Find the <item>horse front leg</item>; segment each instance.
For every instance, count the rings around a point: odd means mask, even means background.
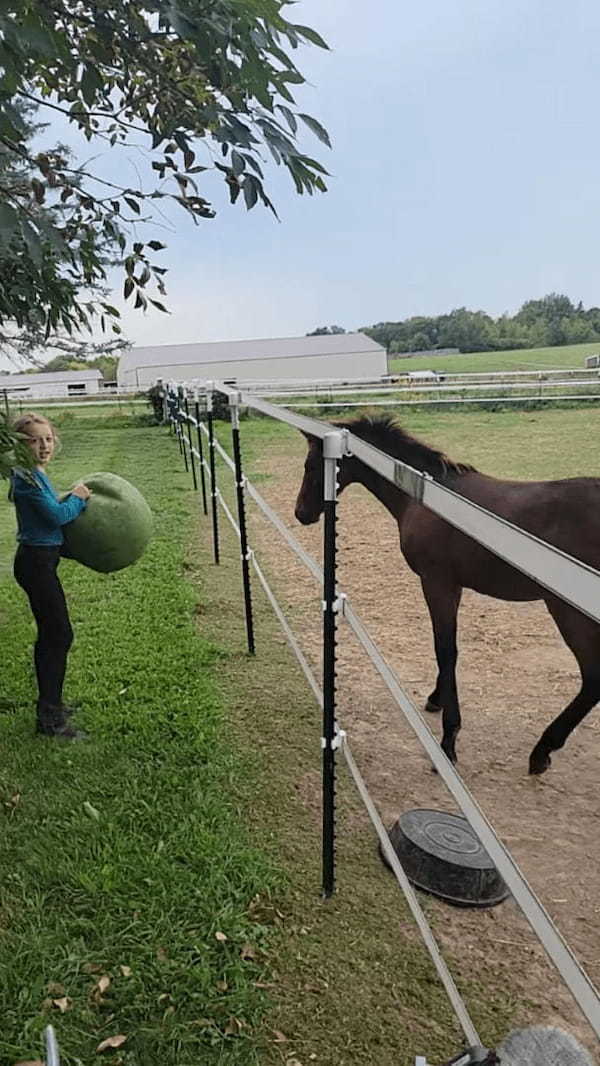
[[[441,745],[449,760],[456,764],[456,741],[461,725],[461,721],[456,678],[457,648],[457,615],[461,597],[462,589],[433,577],[421,578],[424,596],[429,610],[433,630],[435,651],[438,667],[438,676],[435,689],[428,698],[426,710],[442,709],[443,735]]]

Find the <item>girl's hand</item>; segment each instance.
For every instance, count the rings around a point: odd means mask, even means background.
[[[74,495],[84,500],[88,500],[92,493],[90,489],[82,482],[76,485],[71,491],[72,495]]]

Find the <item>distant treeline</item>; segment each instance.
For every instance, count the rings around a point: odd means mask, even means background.
[[[419,316],[396,322],[383,322],[360,328],[363,332],[385,347],[389,353],[427,351],[439,348],[454,348],[464,352],[472,352],[526,348],[533,348],[600,341],[600,308],[593,307],[586,310],[581,302],[575,306],[568,296],[552,293],[538,300],[527,300],[514,316],[503,315],[495,319],[482,311],[470,311],[465,308],[456,309],[447,314],[434,317]]]

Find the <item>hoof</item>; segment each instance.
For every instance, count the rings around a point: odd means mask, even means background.
[[[435,704],[431,699],[428,699],[425,705],[424,710],[429,713],[437,713],[441,712],[443,708],[439,705]]]
[[[549,754],[544,752],[537,752],[535,749],[530,756],[529,765],[529,775],[541,775],[551,767],[551,758]]]

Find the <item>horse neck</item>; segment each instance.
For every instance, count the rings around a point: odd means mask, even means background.
[[[388,511],[395,520],[401,522],[410,499],[406,494],[378,473],[360,462],[356,462],[351,481],[361,484],[375,496]]]

